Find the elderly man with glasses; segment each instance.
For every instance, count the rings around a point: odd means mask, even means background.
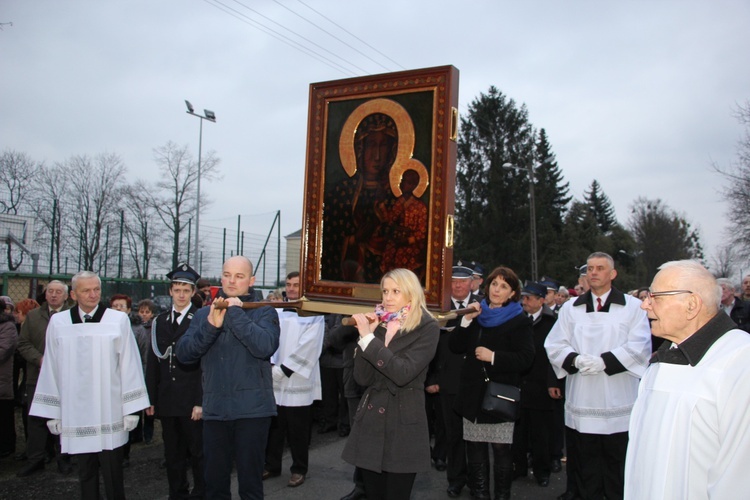
[[[721,289],[712,275],[696,261],[674,261],[661,266],[641,307],[648,313],[653,334],[667,340],[654,354],[641,383],[630,421],[630,441],[627,449],[625,499],[661,498],[744,498],[750,489],[750,478],[746,467],[750,460],[750,365],[750,337],[720,310]]]

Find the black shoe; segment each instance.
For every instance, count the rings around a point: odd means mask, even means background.
[[[15,454],[14,459],[17,461],[26,461],[28,457],[27,456],[25,452],[19,452]]]
[[[0,458],[4,458],[14,454],[14,450],[8,450],[0,452]]]
[[[528,475],[528,470],[514,470],[512,474],[512,480],[515,480],[522,477],[527,477]]]
[[[351,430],[349,426],[341,426],[343,427],[339,428],[338,435],[341,437],[347,437],[350,433]]]
[[[539,486],[544,487],[548,487],[549,485],[549,480],[550,482],[549,476],[539,476],[541,477],[537,477],[537,482]]]
[[[334,423],[327,423],[329,424],[324,424],[320,426],[317,432],[319,434],[324,434],[337,430],[337,425]]]
[[[358,500],[365,499],[366,495],[364,489],[356,485],[353,490],[348,494],[341,498],[340,500]]]
[[[561,472],[562,468],[561,462],[560,459],[553,459],[551,463],[551,467],[550,468],[552,473],[557,473]]]
[[[561,495],[557,497],[557,500],[575,500],[579,498],[577,494],[568,490]]]
[[[449,486],[446,491],[449,497],[454,498],[459,497],[461,493],[463,486],[458,484],[452,484],[454,485],[449,485]]]
[[[280,475],[281,474],[280,470],[279,472],[272,472],[265,469],[263,470],[262,479],[264,481],[270,478],[276,477]]]
[[[438,459],[434,459],[434,466],[437,471],[444,471],[447,469],[447,465],[445,461],[441,459],[437,458]]]
[[[70,462],[65,460],[58,460],[57,464],[58,472],[64,475],[69,475],[73,472],[73,468]]]
[[[31,475],[39,471],[44,470],[44,460],[39,460],[29,464],[18,472],[16,475],[18,477],[26,477]]]

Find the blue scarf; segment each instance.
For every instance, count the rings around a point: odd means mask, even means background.
[[[481,303],[481,313],[477,318],[478,323],[483,327],[496,327],[521,314],[523,311],[521,304],[517,302],[511,302],[504,307],[490,308],[486,298]]]

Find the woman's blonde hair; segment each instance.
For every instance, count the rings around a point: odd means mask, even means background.
[[[401,331],[405,333],[414,329],[420,324],[423,314],[430,314],[426,309],[426,303],[423,289],[417,276],[411,271],[407,269],[399,268],[387,272],[381,280],[381,289],[386,278],[390,278],[395,282],[407,299],[410,304],[410,310],[401,327]]]

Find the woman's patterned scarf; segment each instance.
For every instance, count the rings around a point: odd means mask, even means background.
[[[387,312],[382,304],[378,304],[375,309],[375,313],[379,321],[386,324],[385,346],[387,347],[394,336],[401,327],[410,310],[410,304],[408,304],[396,312]]]

